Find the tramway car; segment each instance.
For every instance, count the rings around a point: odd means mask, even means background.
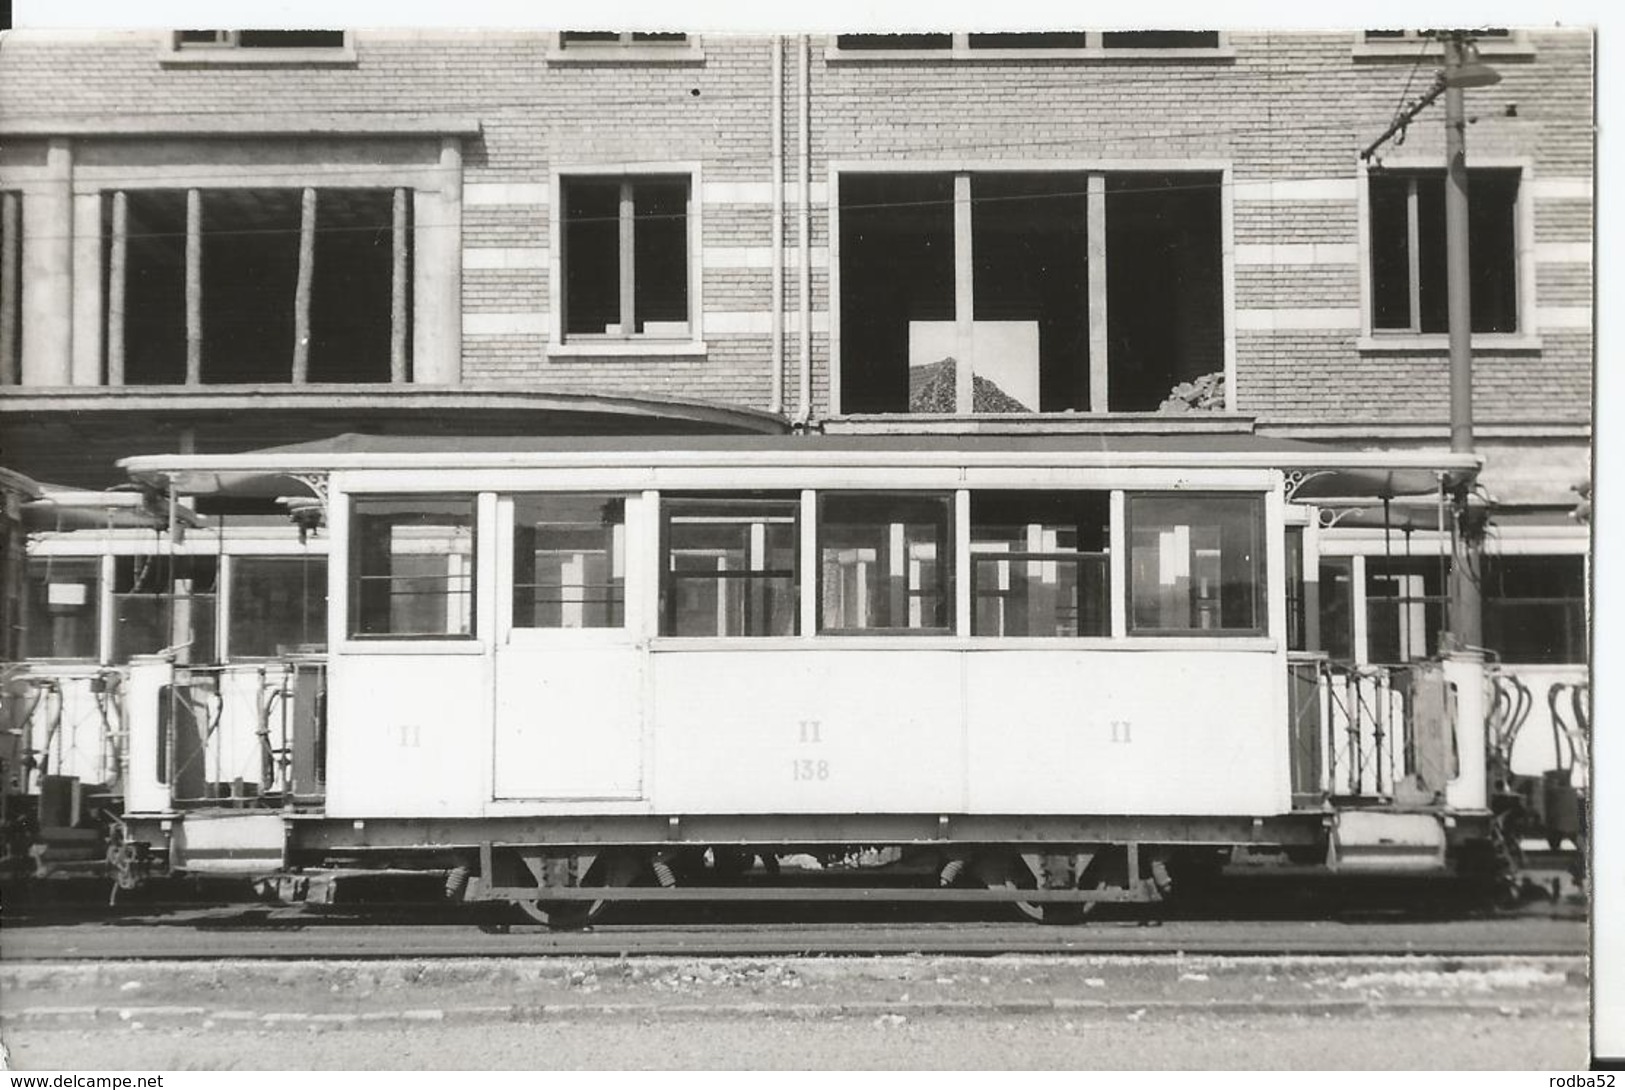
[[[477,439],[356,437],[243,454],[141,456],[122,463],[169,525],[146,532],[146,560],[130,545],[98,545],[105,576],[134,602],[150,592],[159,634],[118,670],[119,746],[78,755],[87,782],[116,780],[123,807],[110,857],[124,886],[166,872],[267,877],[317,898],[322,874],[384,867],[442,871],[455,898],[513,903],[543,923],[578,924],[615,899],[854,896],[850,889],[771,885],[783,857],[884,859],[921,882],[877,880],[867,896],[1009,900],[1034,918],[1074,919],[1095,901],[1144,899],[1240,846],[1322,866],[1463,872],[1494,867],[1494,831],[1487,796],[1482,663],[1470,653],[1400,669],[1336,667],[1316,648],[1317,501],[1451,490],[1477,472],[1471,455],[1357,454],[1247,436],[791,437]],[[216,628],[202,622],[209,594],[238,604]],[[284,589],[260,596],[255,571]]]

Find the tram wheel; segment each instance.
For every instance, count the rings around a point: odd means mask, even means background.
[[[587,927],[599,918],[610,902],[603,900],[587,901],[539,899],[513,902],[525,918],[555,930],[578,930]],[[585,887],[624,887],[636,884],[644,878],[649,869],[649,861],[638,854],[615,851],[599,857],[585,875],[581,884]]]
[[[979,857],[972,865],[973,875],[989,889],[1037,889],[1038,882],[1027,862],[1018,854],[1009,854]],[[1096,902],[1039,902],[1017,901],[1011,905],[1020,918],[1032,922],[1057,926],[1074,926],[1082,923],[1095,910]],[[1101,888],[1106,884],[1102,878],[1091,888]],[[1087,868],[1079,888],[1086,888],[1083,881],[1089,877]]]

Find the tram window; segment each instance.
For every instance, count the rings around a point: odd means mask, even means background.
[[[1287,649],[1293,651],[1302,651],[1308,649],[1308,622],[1306,584],[1304,566],[1304,531],[1302,527],[1289,527],[1286,531],[1285,538]]]
[[[904,632],[950,633],[951,629],[952,577],[952,495],[943,494],[908,494],[838,493],[821,495],[819,524],[821,631],[829,633]]]
[[[799,498],[791,495],[760,495],[709,498],[662,496],[664,550],[661,633],[673,636],[794,636],[798,607]]]
[[[1383,664],[1396,664],[1425,659],[1438,653],[1439,632],[1444,628],[1447,599],[1448,562],[1435,558],[1388,558],[1373,556],[1366,560],[1367,648],[1369,662]]]
[[[232,558],[227,651],[232,658],[265,658],[302,650],[319,650],[325,647],[327,626],[327,560],[325,556],[295,557],[236,556]]]
[[[1506,662],[1524,664],[1586,663],[1587,659],[1584,560],[1583,556],[1486,556],[1483,594],[1485,643]]]
[[[99,653],[99,558],[34,557],[28,561],[23,630],[23,656],[31,659],[96,660]]]
[[[622,627],[625,619],[625,498],[600,494],[517,495],[514,499],[514,542],[513,627],[518,628],[576,629]]]
[[[1097,492],[974,492],[971,497],[972,635],[1002,637],[1065,637],[1110,635],[1109,569],[1109,493]]]
[[[350,636],[358,638],[472,637],[474,630],[474,544],[475,500],[470,495],[416,498],[368,498],[354,500],[352,531]]]
[[[1347,557],[1321,559],[1319,567],[1319,584],[1320,594],[1319,611],[1322,648],[1331,660],[1346,662],[1353,660],[1353,584],[1352,561]]]
[[[1219,634],[1257,634],[1265,631],[1263,500],[1257,496],[1138,495],[1129,497],[1128,510],[1130,553],[1130,630],[1140,634],[1208,633]]]
[[[116,557],[113,596],[113,662],[127,662],[132,655],[153,654],[175,645],[187,644],[191,663],[214,662],[217,561],[213,556],[148,555]]]

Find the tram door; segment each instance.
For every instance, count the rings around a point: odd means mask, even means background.
[[[640,797],[642,785],[643,658],[626,604],[639,598],[628,594],[628,534],[639,532],[641,499],[602,493],[537,493],[502,497],[498,506],[499,580],[493,792],[496,799],[619,799]]]

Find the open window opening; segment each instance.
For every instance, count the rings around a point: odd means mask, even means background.
[[[1156,411],[1178,385],[1224,371],[1224,339],[1221,176],[1215,173],[1114,174],[1106,177],[1106,248],[1109,355],[1108,400],[1112,412]]]
[[[237,556],[231,557],[227,647],[231,659],[270,658],[293,653],[318,652],[326,648],[327,616],[327,560],[325,556],[278,557],[263,556]]]
[[[690,181],[686,176],[655,175],[632,178],[569,177],[562,182],[563,278],[564,333],[568,339],[637,338],[687,340],[690,335],[688,220]]]
[[[1522,664],[1576,664],[1588,662],[1584,557],[1574,556],[1491,556],[1484,559],[1483,616],[1485,642],[1504,662]]]
[[[357,498],[352,509],[351,602],[349,630],[352,638],[421,638],[472,637],[475,623],[474,497],[468,496]]]
[[[1110,495],[1104,492],[975,492],[971,494],[972,635],[1000,637],[1059,637],[1110,635],[1109,530]]]
[[[214,556],[145,555],[116,557],[114,567],[112,660],[116,663],[128,662],[132,655],[154,654],[173,647],[185,648],[192,663],[215,662],[218,562]]]
[[[403,189],[223,189],[126,191],[108,194],[104,204],[108,381],[112,384],[346,382],[350,383],[406,381],[410,365],[410,203]]]
[[[22,624],[22,657],[29,659],[95,661],[99,658],[100,616],[100,559],[94,558],[32,557],[27,561]]]
[[[839,179],[841,267],[841,362],[842,410],[849,413],[954,412],[952,367],[927,358],[934,349],[929,345],[914,346],[924,330],[953,325],[955,309],[954,180],[950,174],[911,174],[844,175]]]
[[[515,496],[513,502],[513,628],[550,629],[618,628],[625,624],[626,525],[624,496],[597,494],[538,494]]]
[[[1012,172],[969,174],[846,174],[839,181],[841,412],[850,413],[1156,412],[1180,389],[1218,388],[1222,402],[1224,342],[1221,175],[1210,172],[1113,174]],[[969,296],[971,322],[959,323],[959,305]],[[1099,238],[1091,238],[1090,222],[1105,224]]]
[[[796,635],[799,600],[798,574],[800,503],[798,495],[761,493],[745,496],[662,496],[663,581],[661,631],[663,635],[729,637],[786,636]]]
[[[838,634],[905,632],[947,634],[952,631],[953,495],[933,493],[904,494],[834,493],[819,496],[820,632]]]
[[[1445,177],[1443,172],[1382,172],[1369,174],[1371,322],[1375,332],[1448,333],[1448,279],[1445,233]],[[1469,172],[1468,238],[1471,257],[1471,328],[1474,333],[1516,333],[1518,328],[1517,208],[1519,180],[1518,170],[1474,169]]]
[[[1138,634],[1262,634],[1266,629],[1263,498],[1258,496],[1132,495],[1128,499],[1131,632]]]
[[[1441,558],[1367,557],[1366,566],[1367,655],[1370,662],[1381,664],[1400,664],[1430,658],[1439,652],[1439,637],[1447,618],[1449,561]]]

